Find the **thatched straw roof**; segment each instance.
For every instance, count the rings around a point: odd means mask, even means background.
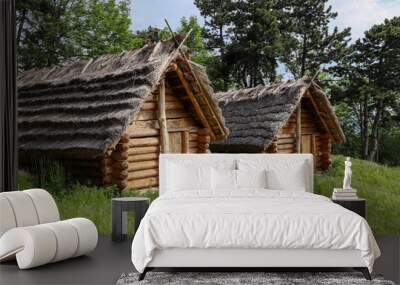
[[[266,148],[271,142],[280,129],[288,120],[300,102],[303,95],[308,90],[316,103],[330,134],[335,142],[343,142],[345,137],[341,128],[338,120],[328,99],[320,87],[307,76],[297,81],[275,84],[268,86],[258,86],[253,88],[217,93],[215,95],[218,100],[224,116],[226,124],[230,131],[228,138],[222,142],[217,142],[214,144],[253,146],[262,149]]]
[[[21,150],[63,150],[72,149],[93,150],[97,152],[103,152],[112,144],[118,140],[146,97],[157,87],[170,62],[177,59],[180,55],[176,52],[173,41],[165,41],[154,44],[150,44],[138,49],[117,54],[104,55],[96,59],[82,60],[72,64],[24,72],[18,77],[19,109],[19,145]],[[210,100],[216,107],[217,113],[221,118],[221,112],[216,101]],[[213,97],[212,90],[203,96]],[[202,84],[209,85],[205,80]]]

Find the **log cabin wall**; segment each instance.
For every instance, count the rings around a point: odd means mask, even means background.
[[[160,140],[160,129],[158,119],[158,91],[155,91],[149,98],[144,101],[139,111],[135,116],[126,130],[127,141],[125,148],[121,139],[111,156],[113,160],[113,182],[117,184],[120,189],[145,189],[158,186],[158,158],[161,151]],[[166,87],[166,114],[170,148],[169,152],[174,153],[201,153],[208,152],[210,137],[207,130],[198,124],[193,118],[193,116],[185,105],[182,99],[178,98],[170,88]],[[114,166],[116,162],[119,166]]]
[[[314,156],[316,170],[325,170],[329,168],[331,161],[330,162],[331,146],[331,140],[329,135],[323,128],[322,124],[318,120],[312,110],[310,103],[307,99],[303,98],[301,104],[301,153],[312,153]],[[275,139],[268,147],[266,152],[287,153],[296,153],[296,127],[297,115],[295,111],[293,113],[288,121],[279,131]]]

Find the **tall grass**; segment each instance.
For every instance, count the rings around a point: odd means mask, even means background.
[[[356,159],[352,159],[352,187],[358,190],[358,196],[367,199],[367,220],[375,234],[400,234],[400,167],[390,167],[367,161]],[[333,157],[332,167],[329,171],[315,175],[314,190],[315,193],[330,197],[332,193],[333,188],[338,188],[342,187],[345,156],[338,155]]]
[[[57,162],[43,159],[37,162],[31,170],[31,173],[22,170],[18,172],[18,186],[20,190],[32,188],[43,188],[50,192],[54,198],[58,206],[61,218],[66,219],[78,217],[84,217],[90,219],[96,224],[99,234],[106,235],[111,233],[111,199],[115,197],[136,196],[143,196],[148,197],[152,201],[158,196],[158,192],[154,189],[150,189],[145,192],[141,192],[131,189],[121,193],[116,186],[105,187],[101,187],[82,185],[68,177],[62,165]],[[128,213],[128,219],[131,220],[135,219],[133,213]],[[132,226],[133,221],[128,228],[129,232],[133,232]]]
[[[65,191],[73,182],[67,175],[65,169],[59,162],[47,159],[48,158],[43,158],[31,162],[31,167],[29,170],[21,171],[19,173],[18,181],[19,189],[36,188],[42,188],[54,193],[55,192]]]

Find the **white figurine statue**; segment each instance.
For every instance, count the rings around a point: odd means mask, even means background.
[[[345,162],[345,169],[344,173],[343,188],[345,190],[352,189],[351,186],[352,171],[351,166],[352,164],[350,160],[350,156],[349,158],[348,156]]]

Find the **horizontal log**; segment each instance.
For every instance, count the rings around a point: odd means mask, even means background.
[[[197,148],[198,146],[198,142],[196,141],[189,141],[189,148]]]
[[[125,132],[121,137],[120,142],[125,143],[127,143],[129,141],[129,137],[128,133]]]
[[[130,181],[128,181],[127,186],[129,188],[136,189],[147,188],[151,187],[158,186],[158,178],[156,177],[151,177],[153,178],[148,178],[138,179]]]
[[[184,110],[185,108],[182,102],[178,101],[168,101],[170,102],[166,102],[166,110],[175,110],[180,109]],[[151,102],[146,102],[142,105],[141,110],[149,111],[150,110],[157,110],[157,103],[153,101]]]
[[[149,169],[153,169],[158,167],[158,160],[150,160],[148,161],[143,161],[139,162],[129,163],[128,171],[130,172],[140,170]]]
[[[198,135],[197,133],[189,133],[189,141],[197,141]]]
[[[174,95],[172,90],[166,88],[165,91],[165,96],[166,102],[180,101],[179,100],[175,95]],[[146,102],[157,102],[158,100],[158,92],[159,91],[155,92],[146,99]]]
[[[295,153],[295,150],[293,149],[278,149],[278,153]]]
[[[132,148],[132,147],[149,146],[158,146],[160,143],[160,138],[158,137],[149,137],[145,138],[134,138],[130,139],[129,143],[129,147]]]
[[[199,150],[204,150],[209,149],[209,144],[207,143],[200,143],[202,144],[199,143],[197,147],[198,147]]]
[[[282,139],[287,138],[294,138],[294,134],[288,134],[278,133],[277,137],[278,139],[278,140],[282,138]]]
[[[189,149],[189,153],[198,153],[198,148],[196,147],[190,147]]]
[[[293,150],[297,147],[293,144],[278,144],[277,147],[278,150],[289,149],[293,149]]]
[[[119,170],[123,170],[128,168],[129,166],[129,164],[127,160],[122,160],[124,161],[118,161],[114,162],[112,167],[114,168],[112,169]]]
[[[174,129],[184,129],[196,127],[196,125],[193,120],[192,118],[182,118],[178,119],[171,119],[167,120],[167,127],[169,131],[170,131]],[[148,120],[146,121],[133,121],[131,125],[127,127],[129,134],[133,129],[138,128],[148,128],[159,129],[159,127],[158,120]]]
[[[112,174],[113,178],[116,180],[123,180],[127,178],[129,173],[128,174],[128,170],[121,170],[117,171],[118,172]]]
[[[128,153],[129,154],[127,157],[128,159],[128,156],[139,154],[154,153],[156,153],[160,151],[160,150],[159,146],[148,146],[144,147],[137,147],[129,148]]]
[[[102,165],[105,166],[112,166],[113,161],[112,160],[110,157],[107,157],[102,160]]]
[[[303,127],[301,128],[302,134],[311,134],[316,133],[318,132],[316,128],[314,127],[310,128],[306,127]]]
[[[208,144],[211,140],[210,136],[206,135],[202,136],[198,136],[198,142],[200,143],[204,143]]]
[[[160,131],[158,129],[144,128],[131,128],[130,131],[129,136],[130,134],[130,138],[134,138],[149,137],[159,136],[160,135]]]
[[[169,109],[171,110],[166,110],[166,118],[169,119],[184,118],[188,118],[192,116],[185,110],[184,109],[180,110],[180,109],[175,110],[173,109],[174,110]],[[158,116],[157,112],[153,111],[140,111],[135,119],[135,120],[140,121],[151,120],[155,120],[159,117]]]
[[[158,160],[159,154],[158,152],[155,152],[153,153],[137,154],[133,155],[129,155],[128,160],[129,162],[133,162],[153,160]]]
[[[280,144],[295,143],[295,138],[291,137],[287,137],[289,138],[279,138],[277,141],[278,146]]]
[[[111,157],[114,161],[125,160],[128,158],[128,153],[131,150],[128,150],[128,152],[114,152],[111,154]]]
[[[127,177],[128,181],[129,181],[142,178],[148,178],[157,177],[158,175],[158,168],[153,168],[155,169],[149,169],[141,170],[137,171],[129,172],[128,179]]]
[[[118,152],[125,152],[127,151],[129,147],[128,143],[118,143],[116,146],[115,151]]]
[[[200,135],[209,135],[209,130],[206,128],[205,128],[198,129],[198,133],[197,131],[198,135],[202,136]]]
[[[103,183],[104,185],[108,185],[112,184],[112,175],[106,175],[108,176],[104,176],[103,179]]]
[[[113,168],[111,167],[104,167],[101,169],[101,173],[104,175],[111,175],[113,171]]]
[[[281,129],[281,134],[287,135],[291,135],[295,133],[295,127],[287,128],[285,128],[285,127]]]
[[[123,190],[127,188],[128,186],[128,181],[126,180],[121,180],[113,182],[117,185],[120,190]]]

